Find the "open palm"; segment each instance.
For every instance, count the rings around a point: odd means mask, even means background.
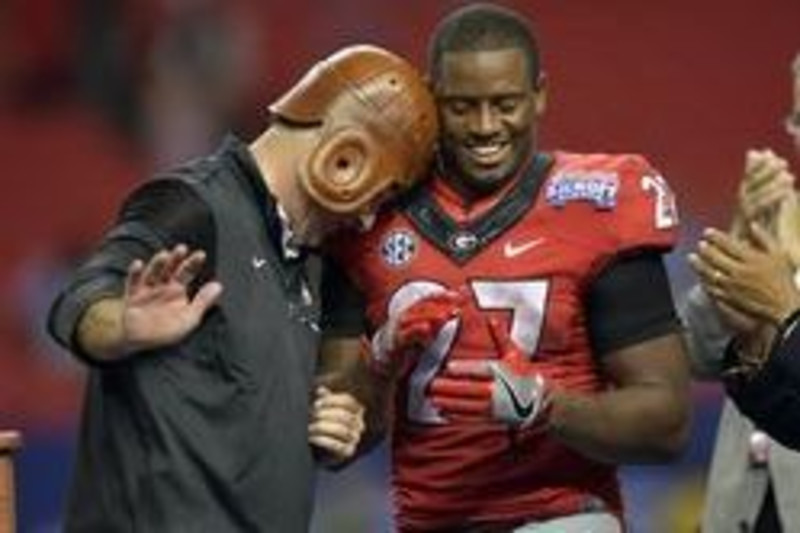
[[[197,327],[206,311],[217,301],[222,289],[222,285],[214,281],[204,284],[194,296],[190,295],[189,286],[199,273],[206,257],[203,251],[190,252],[185,245],[179,245],[171,250],[163,250],[157,253],[147,262],[136,260],[129,267],[124,298],[122,321],[125,341],[130,350],[143,350],[176,343]]]

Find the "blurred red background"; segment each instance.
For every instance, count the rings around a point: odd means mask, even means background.
[[[424,0],[292,0],[7,0],[0,5],[0,165],[2,172],[0,248],[0,425],[24,430],[27,445],[19,460],[21,531],[57,530],[80,404],[82,370],[51,343],[42,330],[46,309],[66,271],[102,233],[124,193],[152,170],[210,150],[227,129],[249,139],[264,127],[267,104],[291,84],[313,61],[346,43],[373,42],[395,50],[424,67],[426,38],[441,15],[464,2]],[[685,240],[670,262],[677,292],[690,281],[682,255],[702,225],[726,223],[747,148],[769,146],[789,157],[793,152],[781,125],[790,103],[789,63],[800,47],[800,3],[796,0],[733,1],[531,0],[499,2],[529,15],[540,37],[549,90],[549,110],[543,126],[544,147],[583,151],[632,151],[645,153],[672,183],[682,208]],[[682,464],[662,469],[633,469],[625,476],[633,502],[630,510],[636,531],[677,531],[693,525],[719,398],[716,386],[697,387],[696,439]],[[386,527],[382,456],[378,454],[341,477],[323,477],[317,531],[379,531]],[[364,494],[375,508],[365,513]]]

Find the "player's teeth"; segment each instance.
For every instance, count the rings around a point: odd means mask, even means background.
[[[493,145],[491,146],[487,146],[473,147],[473,151],[479,155],[484,156],[488,156],[493,155],[500,151],[500,145]]]

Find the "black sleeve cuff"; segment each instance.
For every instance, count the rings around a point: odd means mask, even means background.
[[[800,347],[800,330],[794,326],[800,316],[800,313],[795,313],[781,325],[764,366],[754,372],[736,371],[741,366],[734,341],[729,344],[725,356],[725,366],[729,369],[725,374],[724,384],[728,393],[742,413],[749,417],[754,423],[783,445],[795,449],[800,449],[800,370],[797,363],[800,359],[795,353]]]
[[[62,293],[52,306],[47,323],[49,333],[59,344],[71,352],[75,356],[89,365],[103,364],[84,351],[77,341],[77,327],[83,315],[90,306],[101,299],[120,296],[122,289],[119,278],[111,275],[94,278],[85,282],[69,291]]]
[[[800,324],[800,309],[797,309],[779,325],[778,331],[770,349],[768,365],[774,367],[776,372],[785,373],[788,379],[796,384],[798,391],[800,391]]]
[[[765,368],[751,379],[739,381],[734,384],[726,379],[725,383],[727,392],[742,413],[752,420],[756,426],[764,430],[772,437],[783,445],[796,450],[800,448],[800,391],[795,383]]]

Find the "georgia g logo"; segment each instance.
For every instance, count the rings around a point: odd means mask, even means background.
[[[394,230],[384,237],[380,249],[381,256],[386,264],[395,268],[401,267],[406,265],[412,260],[416,253],[417,249],[417,238],[413,233],[404,229],[399,230]]]

